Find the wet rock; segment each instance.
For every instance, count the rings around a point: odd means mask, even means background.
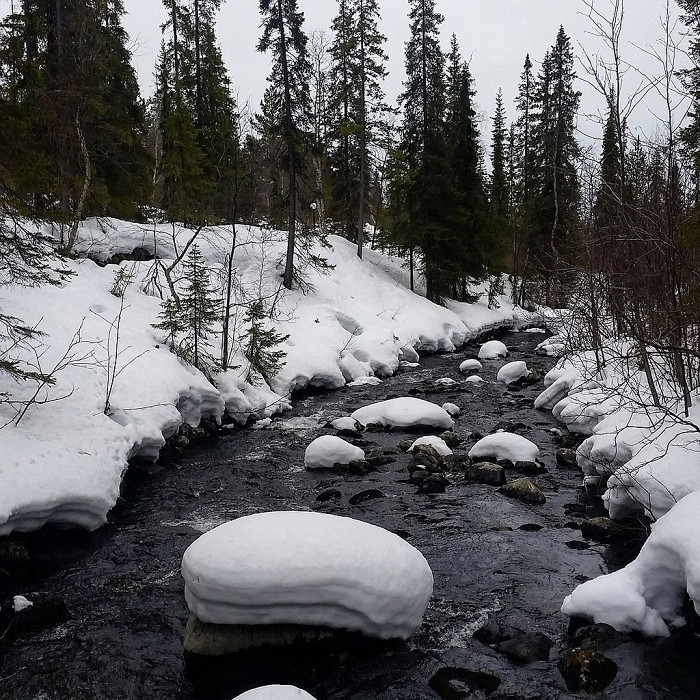
[[[466,668],[445,667],[438,670],[429,682],[430,688],[435,691],[442,700],[458,700],[473,697],[480,691],[488,695],[497,690],[502,682],[498,677],[484,672],[471,670]]]
[[[572,449],[566,448],[561,448],[556,451],[556,462],[558,466],[565,467],[577,467],[576,451]]]
[[[414,439],[408,438],[399,442],[398,447],[402,452],[407,452],[411,447],[415,441]]]
[[[620,538],[625,530],[625,526],[618,521],[615,521],[607,517],[596,517],[581,521],[580,528],[583,536],[587,537],[599,542],[610,542]]]
[[[521,422],[500,421],[492,428],[491,433],[501,432],[505,432],[516,433],[530,430],[530,427],[525,424]]]
[[[577,647],[592,647],[600,651],[602,649],[611,649],[630,641],[630,634],[619,631],[607,624],[603,623],[588,624],[576,630],[573,637]]]
[[[367,489],[356,494],[349,498],[349,503],[352,505],[358,505],[365,502],[386,497],[386,495],[382,492],[377,489]]]
[[[482,643],[489,646],[501,643],[522,634],[523,633],[513,627],[503,623],[494,617],[490,617],[487,623],[476,631],[473,636]]]
[[[274,647],[313,642],[332,637],[334,633],[330,628],[298,625],[221,625],[202,622],[194,616],[190,616],[186,626],[184,637],[184,649],[186,653],[203,656],[221,656],[265,646]]]
[[[412,450],[412,454],[415,456],[421,455],[433,459],[438,464],[444,463],[444,458],[432,445],[424,444],[419,445],[415,445]]]
[[[418,494],[437,494],[444,493],[449,482],[442,474],[429,474],[419,483]]]
[[[452,471],[464,471],[472,464],[472,460],[465,454],[454,454],[444,457],[445,466]]]
[[[369,464],[375,467],[379,467],[387,465],[396,462],[396,457],[392,455],[385,454],[381,451],[377,451],[370,454],[366,459]]]
[[[342,494],[340,490],[336,489],[329,489],[324,491],[317,496],[316,499],[317,502],[326,502],[330,500],[337,500],[341,498]]]
[[[461,443],[461,439],[452,431],[444,431],[439,437],[445,442],[448,447],[453,448],[457,447]]]
[[[29,552],[24,544],[18,542],[7,541],[0,543],[0,562],[11,564],[15,564],[28,562],[30,558]]]
[[[583,541],[573,540],[574,541],[569,541],[564,544],[570,549],[582,551],[582,550],[586,550],[590,548],[589,544]]]
[[[337,437],[348,440],[359,440],[363,438],[363,433],[357,430],[347,429],[341,429],[336,432]]]
[[[484,436],[483,432],[477,431],[472,431],[469,436],[469,439],[478,440],[482,439]]]
[[[531,475],[539,475],[547,472],[547,470],[543,463],[539,462],[521,461],[514,462],[514,469],[520,473]]]
[[[353,475],[357,475],[362,476],[374,471],[376,471],[376,467],[366,460],[352,460],[347,466],[349,473]]]
[[[189,438],[184,435],[177,435],[173,440],[173,447],[177,450],[181,451],[186,449],[190,446],[190,442]]]
[[[537,632],[529,634],[520,634],[506,641],[496,644],[496,650],[504,654],[513,660],[520,663],[528,663],[536,661],[548,661],[551,648],[554,643],[551,639],[542,633]]]
[[[472,482],[495,486],[502,486],[506,484],[506,478],[504,469],[498,464],[487,462],[481,462],[469,465],[465,468],[464,473],[466,479]]]
[[[500,488],[501,493],[528,503],[541,504],[546,502],[545,496],[535,482],[529,478],[525,477],[508,483]]]
[[[538,524],[530,523],[520,525],[517,529],[521,531],[534,532],[542,530],[543,526]]]
[[[422,453],[418,453],[413,456],[408,465],[409,473],[413,467],[421,467],[431,472],[437,473],[443,471],[442,461],[428,454]]]
[[[594,649],[585,647],[578,647],[566,651],[557,666],[569,690],[576,693],[597,693],[602,691],[613,681],[617,674],[618,668],[613,661]]]

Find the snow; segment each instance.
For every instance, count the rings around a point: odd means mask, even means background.
[[[191,612],[204,622],[219,624],[303,624],[355,630],[378,638],[406,638],[419,627],[432,592],[433,579],[430,567],[421,553],[397,535],[376,526],[349,518],[313,512],[269,512],[243,517],[210,530],[195,541],[185,552],[182,563],[186,599]]]
[[[434,385],[441,386],[449,387],[457,385],[459,383],[454,379],[447,377],[439,378],[434,381]]]
[[[527,366],[526,362],[522,361],[514,361],[506,364],[498,370],[497,381],[506,384],[511,384],[529,375],[530,371]]]
[[[408,450],[408,452],[413,452],[414,448],[421,445],[427,445],[432,447],[440,456],[448,456],[454,453],[452,451],[447,445],[444,440],[436,436],[423,436],[414,441]]]
[[[347,417],[342,417],[329,422],[331,427],[337,430],[349,430],[356,431],[362,427],[352,418]]]
[[[18,425],[13,422],[17,408],[0,402],[0,535],[39,528],[49,521],[93,529],[102,525],[117,499],[123,475],[131,458],[155,460],[166,441],[185,423],[195,427],[203,418],[219,422],[225,417],[241,426],[253,420],[259,428],[268,425],[270,418],[289,409],[292,391],[308,387],[334,388],[374,382],[394,372],[401,363],[417,363],[420,352],[450,351],[483,332],[530,322],[535,319],[500,296],[497,308],[489,309],[484,295],[476,304],[450,303],[445,309],[406,289],[407,277],[401,260],[368,250],[360,261],[350,241],[330,236],[331,249],[319,251],[335,269],[325,274],[307,269],[310,293],[280,291],[277,264],[287,243],[283,233],[239,225],[234,263],[236,275],[236,305],[256,298],[276,298],[276,329],[290,338],[280,347],[286,352],[286,366],[268,384],[248,382],[249,366],[238,347],[234,348],[233,369],[209,377],[180,361],[165,345],[164,333],[153,329],[161,309],[154,277],[157,265],[148,261],[99,266],[85,258],[65,262],[73,277],[60,287],[26,288],[7,286],[0,288],[0,309],[45,332],[38,350],[44,372],[53,368],[74,341],[69,364],[56,375],[56,385],[42,388],[38,398],[50,402],[31,406]],[[106,261],[115,253],[126,254],[139,247],[157,255],[167,265],[192,232],[172,225],[142,225],[111,219],[90,219],[79,228],[76,252]],[[230,246],[231,227],[211,227],[199,233],[198,244],[216,282]],[[120,299],[109,293],[118,269],[133,275],[121,312],[119,349],[107,332],[120,315]],[[5,374],[0,375],[0,393],[9,392],[19,401],[31,399],[34,384],[18,385]],[[21,363],[36,363],[36,355],[30,347],[15,349]],[[106,413],[107,375],[117,373]],[[214,339],[209,350],[218,352]],[[161,275],[160,288],[168,292]]]
[[[352,445],[339,437],[328,435],[323,435],[312,441],[306,449],[304,460],[307,469],[325,469],[332,468],[336,465],[346,465],[353,461],[365,460],[365,452],[360,448]]]
[[[443,410],[445,410],[450,416],[454,418],[459,417],[461,410],[457,405],[453,403],[447,402],[442,405]]]
[[[459,367],[459,372],[466,373],[472,371],[479,372],[482,368],[482,363],[475,359],[467,359],[462,362]]]
[[[508,355],[508,351],[505,345],[500,341],[494,339],[483,344],[480,349],[478,355],[478,359],[495,359],[499,357],[504,357]]]
[[[306,692],[294,686],[284,685],[270,685],[250,690],[240,695],[236,696],[233,700],[314,700],[313,696]]]
[[[24,610],[33,606],[33,602],[29,601],[26,597],[19,595],[15,595],[13,598],[13,604],[12,606],[15,613],[18,613]]]
[[[562,611],[568,615],[581,615],[598,622],[606,623],[621,631],[638,631],[648,636],[668,636],[672,629],[686,624],[682,614],[684,595],[686,591],[694,604],[696,612],[700,613],[700,538],[696,535],[700,530],[700,493],[696,492],[685,497],[654,525],[650,536],[635,560],[621,570],[583,583],[563,602]]]
[[[451,429],[454,425],[453,419],[443,408],[425,400],[412,397],[401,397],[368,405],[355,411],[350,416],[364,426],[372,424],[388,427],[398,427],[402,428],[426,426],[444,429]]]
[[[484,383],[485,381],[482,377],[474,375],[475,376],[470,376],[465,379],[465,382],[473,384],[477,384]]]
[[[539,455],[539,447],[523,436],[507,432],[501,432],[486,436],[478,441],[470,450],[468,454],[470,458],[494,457],[498,460],[505,459],[515,462],[520,461],[535,462]]]
[[[543,334],[547,332],[545,329],[536,327],[530,327],[532,328],[527,328],[522,330],[522,332],[526,333],[537,334]]]

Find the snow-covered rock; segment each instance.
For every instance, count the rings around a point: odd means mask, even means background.
[[[380,638],[407,638],[420,624],[432,592],[433,580],[430,568],[422,554],[400,537],[374,525],[348,518],[313,512],[270,512],[243,517],[215,528],[198,538],[185,552],[182,563],[186,599],[191,612],[204,623],[253,625],[284,624],[318,625],[359,631]]]
[[[497,381],[506,384],[510,384],[528,376],[530,372],[525,361],[517,361],[508,363],[499,369],[497,376]]]
[[[532,327],[521,330],[524,333],[538,334],[542,334],[546,333],[546,330],[542,328],[536,327]]]
[[[476,384],[484,383],[485,381],[482,377],[475,375],[473,375],[466,378],[465,382],[469,383]]]
[[[342,417],[331,421],[329,425],[333,428],[337,430],[349,430],[356,431],[362,427],[351,417],[347,416],[348,417]]]
[[[425,400],[412,397],[401,397],[368,405],[353,412],[350,416],[364,426],[374,424],[390,427],[419,427],[424,426],[445,429],[450,429],[454,426],[454,422],[449,414],[443,408]]]
[[[323,435],[312,441],[306,449],[304,460],[307,469],[325,469],[332,468],[336,465],[346,465],[353,461],[365,460],[365,452],[360,448],[355,446],[336,436],[328,435]]]
[[[682,612],[684,595],[686,591],[695,605],[696,612],[700,613],[700,503],[700,493],[696,492],[685,497],[654,525],[650,536],[635,560],[623,569],[581,584],[565,600],[561,610],[567,614],[587,617],[598,623],[606,623],[621,631],[639,631],[648,636],[669,636],[670,629],[685,624]]]
[[[453,454],[452,450],[448,446],[442,438],[430,435],[421,437],[414,441],[408,450],[408,452],[413,452],[414,448],[420,445],[426,445],[431,446],[440,456],[447,456]]]
[[[461,409],[456,404],[449,402],[442,404],[443,411],[444,409],[450,416],[454,418],[458,417],[461,413]]]
[[[495,359],[499,357],[506,357],[508,353],[507,347],[500,341],[494,339],[483,344],[480,349],[478,355],[478,359]]]
[[[316,700],[309,693],[294,686],[284,685],[270,685],[250,690],[239,695],[233,700]]]
[[[447,377],[443,378],[439,378],[434,381],[434,384],[438,386],[449,387],[457,385],[459,383],[454,379]]]
[[[463,373],[471,372],[472,371],[477,372],[481,370],[482,366],[481,362],[475,359],[467,359],[462,362],[459,367],[459,371]]]
[[[526,438],[517,434],[506,432],[501,432],[486,436],[478,441],[470,450],[468,454],[470,458],[494,457],[499,460],[506,459],[515,462],[520,461],[535,462],[539,455],[539,447]]]
[[[13,598],[13,602],[12,606],[15,613],[18,613],[35,605],[29,600],[25,597],[21,595],[15,595]]]

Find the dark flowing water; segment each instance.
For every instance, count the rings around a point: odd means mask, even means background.
[[[461,668],[471,690],[443,697],[571,698],[555,663],[568,643],[567,620],[559,611],[562,600],[581,580],[606,572],[605,547],[583,539],[576,523],[599,506],[585,499],[577,470],[557,468],[554,455],[562,440],[550,431],[556,425],[550,413],[533,411],[532,402],[543,384],[510,390],[493,381],[502,361],[486,362],[482,375],[490,383],[439,390],[433,380],[447,376],[460,379],[457,369],[463,358],[476,356],[476,345],[455,354],[424,359],[418,369],[405,370],[376,387],[351,388],[299,399],[293,411],[266,431],[240,430],[196,449],[154,476],[130,474],[125,485],[125,501],[109,524],[94,534],[47,531],[0,542],[0,550],[13,565],[0,569],[0,591],[5,610],[11,595],[38,593],[54,604],[55,619],[23,623],[19,615],[0,642],[0,698],[22,700],[142,699],[229,699],[254,685],[277,682],[299,684],[320,700],[373,698],[410,700],[442,697],[428,684],[442,668]],[[396,531],[421,550],[433,569],[436,588],[422,627],[406,643],[366,644],[353,640],[330,647],[274,651],[215,660],[185,659],[181,641],[188,616],[179,569],[182,553],[195,538],[215,525],[256,511],[308,509],[354,517]],[[463,439],[460,451],[473,445],[472,432],[490,433],[501,420],[525,424],[521,432],[539,445],[548,473],[536,477],[548,500],[544,505],[530,505],[509,499],[490,486],[470,484],[453,477],[445,494],[419,495],[408,480],[406,455],[364,477],[337,472],[308,472],[303,469],[303,449],[323,430],[324,423],[370,402],[411,394],[440,403],[451,400],[463,409],[454,431]],[[604,651],[621,669],[601,698],[698,698],[698,639],[687,631],[672,639],[650,642],[624,641]],[[549,660],[520,665],[471,637],[490,615],[524,632],[542,632],[555,642]],[[512,333],[501,337],[511,350],[510,360],[525,359],[545,372],[552,363],[532,353],[541,336]],[[398,444],[404,433],[367,433],[365,449]],[[370,487],[386,496],[351,506],[350,497]],[[329,489],[338,489],[342,497],[319,503],[316,496]],[[17,542],[31,557],[7,556]],[[480,673],[500,680],[497,690]]]

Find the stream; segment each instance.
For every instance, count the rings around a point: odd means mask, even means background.
[[[494,381],[498,369],[506,360],[484,362],[483,385],[466,384],[457,370],[462,359],[476,356],[478,345],[470,344],[453,354],[422,358],[420,367],[403,369],[381,384],[306,395],[297,400],[293,410],[274,421],[269,430],[236,430],[190,448],[185,455],[151,474],[131,468],[124,483],[123,498],[104,527],[93,533],[50,529],[0,540],[0,598],[4,607],[15,593],[42,601],[42,615],[29,615],[10,625],[0,641],[0,700],[228,700],[255,685],[286,682],[303,688],[320,700],[475,698],[571,698],[556,662],[569,643],[568,619],[559,612],[562,600],[579,583],[624,563],[624,554],[583,538],[578,526],[584,517],[602,514],[600,501],[582,492],[580,471],[556,465],[556,449],[578,444],[548,413],[531,407],[543,383],[508,388]],[[183,552],[201,533],[229,520],[261,511],[307,509],[357,518],[399,533],[424,554],[434,572],[434,593],[422,626],[407,642],[369,642],[352,637],[332,645],[259,651],[214,659],[185,658],[181,644],[188,615],[179,568]],[[407,395],[459,405],[463,411],[454,428],[464,452],[474,443],[473,433],[487,434],[504,421],[537,444],[548,473],[534,477],[548,499],[544,505],[531,505],[505,497],[493,486],[472,484],[451,473],[445,494],[423,495],[408,480],[406,454],[367,475],[353,475],[346,471],[308,471],[303,468],[303,452],[313,437],[330,432],[323,424],[371,402]],[[700,685],[699,642],[690,629],[667,640],[645,641],[625,635],[609,643],[602,652],[620,667],[615,678],[599,697],[630,699],[697,698]],[[491,618],[525,632],[542,632],[554,642],[549,661],[518,663],[471,636]],[[541,334],[505,333],[498,336],[512,351],[507,361],[526,360],[544,376],[553,361],[533,354]],[[408,436],[401,432],[366,432],[360,445],[366,450],[394,446]],[[461,679],[446,690],[435,684],[441,674]],[[382,495],[368,500],[350,498],[372,488]],[[450,376],[461,384],[442,388],[433,381]],[[522,476],[508,470],[508,479]]]

